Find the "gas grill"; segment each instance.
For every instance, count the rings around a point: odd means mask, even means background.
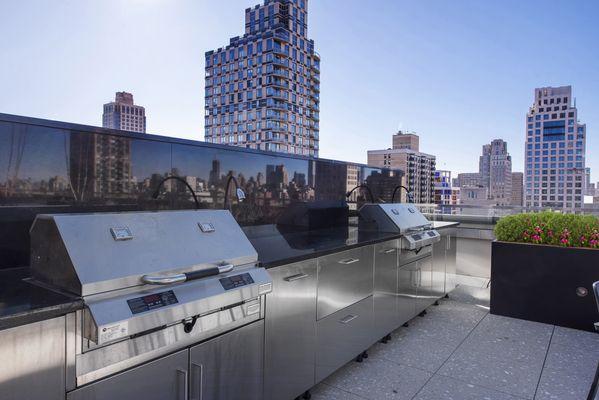
[[[32,260],[31,265],[33,279],[41,284],[82,297],[86,308],[77,314],[75,324],[76,339],[73,354],[67,354],[67,362],[74,369],[74,387],[79,387],[244,326],[264,322],[264,295],[272,290],[272,282],[268,273],[258,265],[256,252],[229,211],[206,210],[184,211],[38,215],[31,229]],[[250,340],[246,343],[262,343]]]
[[[401,234],[401,248],[405,250],[416,251],[440,241],[440,235],[436,230],[432,229],[432,223],[412,204],[394,204],[388,203],[386,204],[365,204],[360,208],[359,213],[360,218],[359,222],[361,229],[373,230]]]

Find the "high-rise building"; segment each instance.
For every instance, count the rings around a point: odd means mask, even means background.
[[[500,139],[495,139],[489,144],[483,145],[483,152],[479,162],[479,171],[482,181],[482,185],[489,188],[488,195],[495,205],[510,205],[512,201],[511,188],[512,170],[511,157],[507,150],[507,143]]]
[[[103,105],[102,127],[108,128],[135,132],[142,133],[146,133],[146,123],[145,108],[134,104],[132,93],[122,92],[116,92],[115,101]]]
[[[314,50],[314,42],[308,38],[308,0],[265,0],[263,4],[245,10],[245,35],[232,38],[228,46],[205,53],[205,141],[258,149],[319,157],[319,128],[320,56]]]
[[[512,185],[511,192],[511,198],[512,196],[511,204],[515,206],[523,206],[523,172],[512,172],[511,185]]]
[[[477,201],[481,205],[498,205],[503,206],[512,204],[512,170],[511,157],[507,150],[507,143],[500,139],[495,139],[489,144],[482,145],[482,154],[479,158],[479,173],[464,173],[458,174],[458,179],[456,183],[462,189],[460,198],[465,200],[460,204],[465,204],[476,205]],[[477,188],[486,188],[486,191],[478,190],[474,190]],[[472,189],[471,191],[463,190],[465,189]],[[486,193],[487,198],[482,197]]]
[[[586,125],[578,122],[576,103],[572,101],[572,90],[570,85],[560,87],[545,87],[535,89],[535,99],[527,114],[526,129],[525,170],[525,206],[530,207],[548,207],[569,210],[582,207],[583,201],[583,189],[585,174]]]
[[[417,135],[413,133],[405,133],[400,131],[393,136],[393,148],[384,150],[369,150],[367,153],[368,165],[386,168],[403,170],[405,173],[405,185],[413,195],[415,203],[433,203],[435,198],[435,182],[436,156],[419,152],[419,139]]]

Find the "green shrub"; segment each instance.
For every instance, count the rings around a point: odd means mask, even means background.
[[[518,214],[504,217],[499,220],[495,228],[496,239],[501,241],[553,245],[567,247],[576,247],[599,248],[599,217],[591,215],[564,214],[556,212],[547,211],[539,213]]]

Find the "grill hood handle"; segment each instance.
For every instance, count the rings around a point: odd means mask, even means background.
[[[232,271],[234,267],[232,263],[201,270],[178,274],[162,276],[156,275],[155,276],[149,275],[143,275],[141,279],[143,283],[154,285],[166,285],[184,282],[199,279]]]

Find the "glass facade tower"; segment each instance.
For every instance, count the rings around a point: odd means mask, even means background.
[[[205,141],[265,150],[318,157],[319,149],[319,128],[320,56],[314,50],[314,42],[308,38],[308,0],[265,0],[264,4],[245,10],[245,35],[232,38],[228,46],[205,53]]]
[[[581,208],[583,204],[583,187],[585,171],[586,125],[579,122],[576,105],[572,101],[572,90],[570,85],[561,87],[545,87],[535,89],[535,102],[530,108],[526,118],[525,171],[525,206],[530,207],[547,207],[572,211]]]

